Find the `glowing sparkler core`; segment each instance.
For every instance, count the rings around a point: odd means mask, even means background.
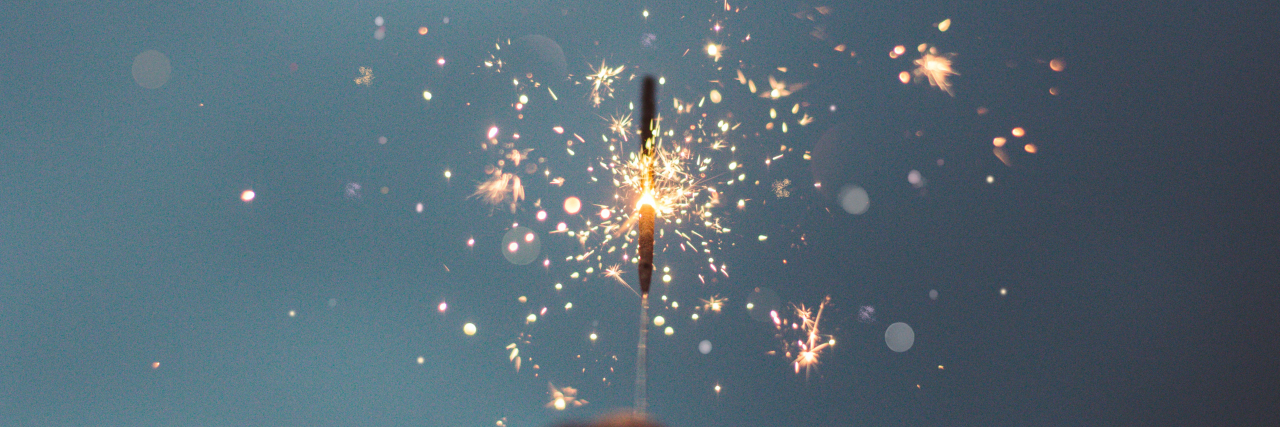
[[[643,210],[643,207],[647,205],[648,206],[654,209],[657,209],[657,203],[653,196],[652,191],[645,191],[640,200],[637,204],[637,210]]]

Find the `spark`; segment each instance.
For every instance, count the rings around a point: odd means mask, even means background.
[[[592,67],[592,74],[586,76],[587,80],[592,81],[592,88],[590,98],[594,107],[598,107],[601,103],[604,97],[613,98],[613,90],[612,83],[625,68],[625,66],[609,67],[603,59],[599,68]]]
[[[619,116],[612,116],[608,119],[609,123],[609,130],[615,134],[623,138],[624,141],[629,141],[628,134],[632,125],[632,118],[630,113]]]
[[[805,126],[813,122],[815,119],[814,117],[810,116],[806,113],[804,113],[802,117],[798,122],[801,126]]]
[[[577,389],[570,387],[556,388],[553,384],[549,382],[548,387],[552,400],[544,406],[548,408],[554,408],[557,410],[563,410],[569,407],[582,407],[590,402],[583,399],[577,398]]]
[[[529,149],[513,149],[508,152],[505,157],[513,163],[513,166],[519,166],[520,162],[528,158],[528,153],[534,149],[531,148]]]
[[[954,92],[948,79],[951,75],[960,75],[952,69],[952,63],[951,58],[956,55],[952,53],[939,54],[936,47],[928,47],[927,49],[923,49],[922,56],[913,63],[918,67],[912,72],[916,77],[925,76],[932,87],[937,87],[954,97]]]
[[[722,56],[724,52],[725,47],[721,45],[713,43],[709,43],[706,47],[706,52],[708,56],[712,57],[714,61],[718,61]],[[717,25],[716,32],[719,28]]]
[[[700,299],[703,311],[720,312],[725,304],[728,302],[728,298],[721,298],[718,294],[712,296],[707,299]]]
[[[511,173],[505,173],[498,170],[493,173],[489,179],[477,185],[477,189],[470,197],[479,198],[487,204],[494,206],[507,202],[512,213],[514,213],[518,205],[525,197],[524,188],[519,177]]]
[[[622,272],[620,264],[614,264],[606,269],[603,276],[613,278],[626,287],[638,296],[640,294],[624,280],[621,276]]]
[[[776,99],[788,96],[796,91],[800,90],[808,84],[806,83],[796,83],[788,85],[785,81],[777,80],[771,74],[769,77],[770,91],[761,93],[761,98],[767,98]]]
[[[510,350],[509,357],[509,361],[513,363],[516,372],[519,373],[521,366],[521,360],[519,356],[519,349],[516,343],[511,343],[505,348]]]
[[[822,352],[835,344],[834,338],[830,335],[821,334],[820,327],[822,312],[832,299],[827,295],[815,310],[802,305],[792,305],[795,321],[784,320],[775,312],[771,312],[771,316],[780,337],[791,331],[798,331],[802,333],[802,338],[793,340],[783,339],[785,356],[791,359],[794,369],[797,375],[803,367],[807,378],[811,369],[819,364]]]

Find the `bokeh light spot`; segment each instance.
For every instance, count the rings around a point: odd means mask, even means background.
[[[913,329],[907,323],[898,322],[892,324],[886,329],[885,336],[886,345],[894,352],[904,352],[913,347],[915,336]]]
[[[758,321],[765,322],[772,321],[771,311],[777,310],[780,305],[780,300],[776,293],[767,288],[759,287],[754,289],[752,293],[747,296],[746,305],[749,315],[754,319]]]
[[[526,265],[534,261],[540,253],[541,245],[537,234],[527,227],[515,227],[504,234],[503,241],[503,254],[506,259],[513,264],[520,265]]]
[[[571,196],[565,199],[564,204],[564,209],[567,214],[572,215],[576,215],[580,211],[581,207],[581,201],[576,197]]]
[[[140,86],[149,89],[156,89],[167,83],[170,79],[172,70],[169,58],[165,55],[155,50],[147,50],[136,56],[132,66],[132,75],[136,83]]]
[[[860,186],[849,185],[844,187],[839,194],[839,201],[842,208],[848,213],[856,215],[860,215],[868,211],[870,202],[868,193]]]

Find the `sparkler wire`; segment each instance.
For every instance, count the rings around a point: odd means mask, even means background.
[[[640,207],[639,236],[639,255],[638,272],[641,291],[641,302],[636,377],[635,404],[634,412],[642,416],[647,410],[647,347],[648,299],[653,270],[654,232],[656,212],[652,203],[643,203]],[[655,147],[653,132],[656,109],[656,82],[652,76],[646,76],[643,82],[640,151],[641,158],[644,162],[646,171],[643,192],[646,196],[652,194],[655,177],[653,168]]]

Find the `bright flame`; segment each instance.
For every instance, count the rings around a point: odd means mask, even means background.
[[[643,195],[637,205],[637,210],[639,210],[642,206],[647,205],[653,206],[656,212],[658,207],[651,191],[645,191]]]

